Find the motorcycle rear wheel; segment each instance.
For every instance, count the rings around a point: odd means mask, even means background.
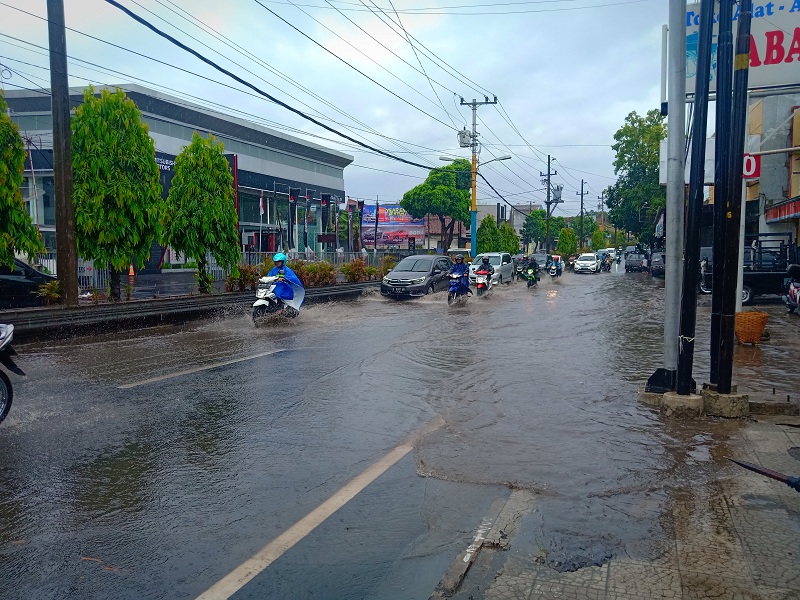
[[[486,288],[484,287],[478,287],[477,290],[477,294],[479,297],[483,296],[486,290]]]
[[[9,412],[11,407],[13,396],[13,392],[10,380],[5,374],[4,372],[0,371],[0,424],[5,419]]]
[[[454,302],[456,298],[456,294],[453,292],[449,292],[448,295],[447,299],[448,305],[452,305]]]

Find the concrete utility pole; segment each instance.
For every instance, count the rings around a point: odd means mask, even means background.
[[[598,208],[601,212],[601,220],[599,226],[600,230],[604,232],[605,230],[605,202],[604,204],[605,198],[605,191],[602,191],[600,196],[596,197],[600,201],[598,204]],[[612,241],[612,246],[616,246],[616,241],[615,239],[613,243]]]
[[[651,375],[645,388],[647,392],[664,393],[675,389],[679,347],[681,298],[683,282],[684,217],[685,205],[685,161],[686,51],[685,21],[686,9],[686,0],[669,0],[668,56],[668,105],[667,178],[665,224],[666,245],[665,268],[665,300],[663,366]]]
[[[550,242],[550,222],[552,211],[554,206],[561,202],[560,195],[560,189],[558,198],[551,200],[552,194],[551,179],[552,175],[556,175],[557,171],[551,170],[551,156],[548,154],[548,163],[547,173],[540,173],[540,177],[543,177],[542,182],[546,187],[546,250],[549,255],[551,249]]]
[[[497,104],[497,98],[495,95],[492,101],[489,101],[488,96],[484,96],[484,101],[478,101],[474,99],[470,102],[465,102],[463,98],[460,98],[460,104],[470,106],[472,110],[473,117],[472,122],[471,146],[472,152],[471,183],[471,252],[474,256],[477,252],[477,175],[478,159],[477,108],[482,105]]]
[[[580,246],[581,248],[585,246],[584,242],[585,238],[584,231],[584,194],[585,196],[584,187],[584,181],[582,178],[581,183],[581,188],[580,192],[576,192],[576,195],[579,195],[581,199],[580,220],[580,228],[581,232],[580,241]]]
[[[77,260],[74,209],[71,147],[70,106],[67,63],[65,23],[63,0],[47,0],[47,4],[51,83],[51,110],[53,122],[53,143],[56,216],[57,275],[61,285],[64,304],[68,306],[78,306],[78,296]]]

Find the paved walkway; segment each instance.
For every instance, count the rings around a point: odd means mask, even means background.
[[[508,559],[485,593],[486,600],[642,600],[659,598],[694,600],[800,600],[800,495],[783,484],[720,461],[718,478],[712,484],[682,491],[672,504],[674,531],[657,556],[645,561],[612,560],[606,564],[562,573],[537,563],[535,557],[525,558],[518,553]],[[737,457],[782,472],[797,475],[800,471],[800,462],[789,454],[789,449],[800,447],[800,429],[781,424],[800,424],[800,417],[760,417],[742,429],[733,445]]]

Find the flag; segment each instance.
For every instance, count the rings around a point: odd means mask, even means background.
[[[264,208],[264,206],[263,191],[261,191],[260,200],[260,214],[262,217],[265,211]]]

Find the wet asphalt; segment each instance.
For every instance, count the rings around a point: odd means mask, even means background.
[[[28,378],[14,378],[15,403],[0,432],[0,598],[196,598],[404,440],[438,417],[444,424],[417,440],[409,453],[241,588],[234,598],[428,598],[452,560],[469,545],[487,510],[518,488],[536,493],[536,508],[522,524],[514,547],[564,571],[622,556],[649,558],[670,530],[669,509],[679,491],[703,485],[726,454],[740,423],[670,423],[636,400],[637,388],[661,362],[664,280],[616,271],[609,274],[564,276],[528,290],[521,282],[498,288],[488,298],[471,298],[464,307],[448,308],[443,293],[400,303],[377,296],[309,307],[295,320],[255,328],[246,313],[191,324],[18,346]],[[770,333],[783,344],[736,348],[736,374],[743,387],[797,389],[800,380],[791,341],[800,327],[800,318],[770,304]],[[695,379],[703,381],[707,372],[708,299],[700,299]]]

